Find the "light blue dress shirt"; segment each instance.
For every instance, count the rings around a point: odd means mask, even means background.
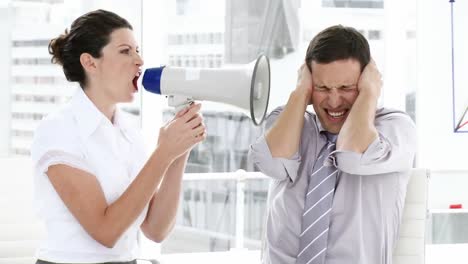
[[[339,171],[331,215],[328,244],[325,264],[392,264],[392,254],[398,234],[410,170],[413,166],[416,147],[416,130],[413,122],[408,115],[400,111],[382,108],[377,110],[375,122],[379,135],[363,154],[347,151],[336,151],[332,153]],[[308,185],[307,178],[310,174],[320,150],[326,142],[325,135],[319,133],[324,130],[315,114],[306,112],[299,150],[290,158],[273,158],[264,137],[260,137],[250,148],[250,156],[257,167],[272,179],[269,191],[268,204],[267,223],[262,252],[262,262],[266,264],[294,264],[299,250],[299,237],[306,192]],[[276,121],[283,107],[274,110],[267,119],[267,129]]]

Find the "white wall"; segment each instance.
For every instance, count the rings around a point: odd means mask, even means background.
[[[466,210],[468,205],[468,195],[466,191],[466,187],[468,184],[468,170],[432,170],[430,173],[429,197],[428,205],[431,210],[437,209],[440,210],[448,210],[451,204],[462,204],[464,209]]]
[[[468,133],[453,133],[451,62],[450,21],[450,1],[428,0],[418,0],[418,23],[417,28],[418,64],[417,68],[418,78],[416,115],[418,130],[418,166],[433,169],[468,169]],[[459,16],[458,27],[466,27],[468,19],[465,14],[464,18]],[[467,1],[456,1],[457,8],[467,8]],[[468,33],[458,38],[468,38]]]

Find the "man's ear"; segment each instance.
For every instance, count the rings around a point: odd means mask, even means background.
[[[85,72],[89,72],[92,73],[96,71],[97,67],[96,63],[96,59],[91,55],[88,53],[82,53],[80,56],[80,62]]]

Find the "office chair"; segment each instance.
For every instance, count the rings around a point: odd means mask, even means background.
[[[399,232],[399,236],[393,254],[393,264],[425,264],[425,240],[426,220],[428,215],[427,210],[427,197],[428,183],[430,175],[429,170],[421,168],[412,169],[410,179],[408,184],[403,214]]]

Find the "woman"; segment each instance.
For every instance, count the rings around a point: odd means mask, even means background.
[[[48,116],[37,128],[32,149],[32,158],[35,165],[35,194],[40,217],[45,221],[48,236],[37,251],[38,263],[136,263],[138,249],[137,234],[140,229],[151,240],[161,242],[173,227],[177,210],[182,178],[190,150],[198,143],[205,139],[205,128],[200,113],[200,104],[195,104],[177,114],[175,118],[160,129],[157,146],[149,157],[145,156],[144,146],[138,132],[129,123],[129,116],[116,107],[117,103],[130,102],[138,88],[136,84],[143,64],[130,24],[126,20],[111,12],[98,10],[83,15],[74,21],[69,31],[52,40],[49,45],[52,61],[61,65],[68,80],[79,83],[81,87],[68,104],[58,112]]]

